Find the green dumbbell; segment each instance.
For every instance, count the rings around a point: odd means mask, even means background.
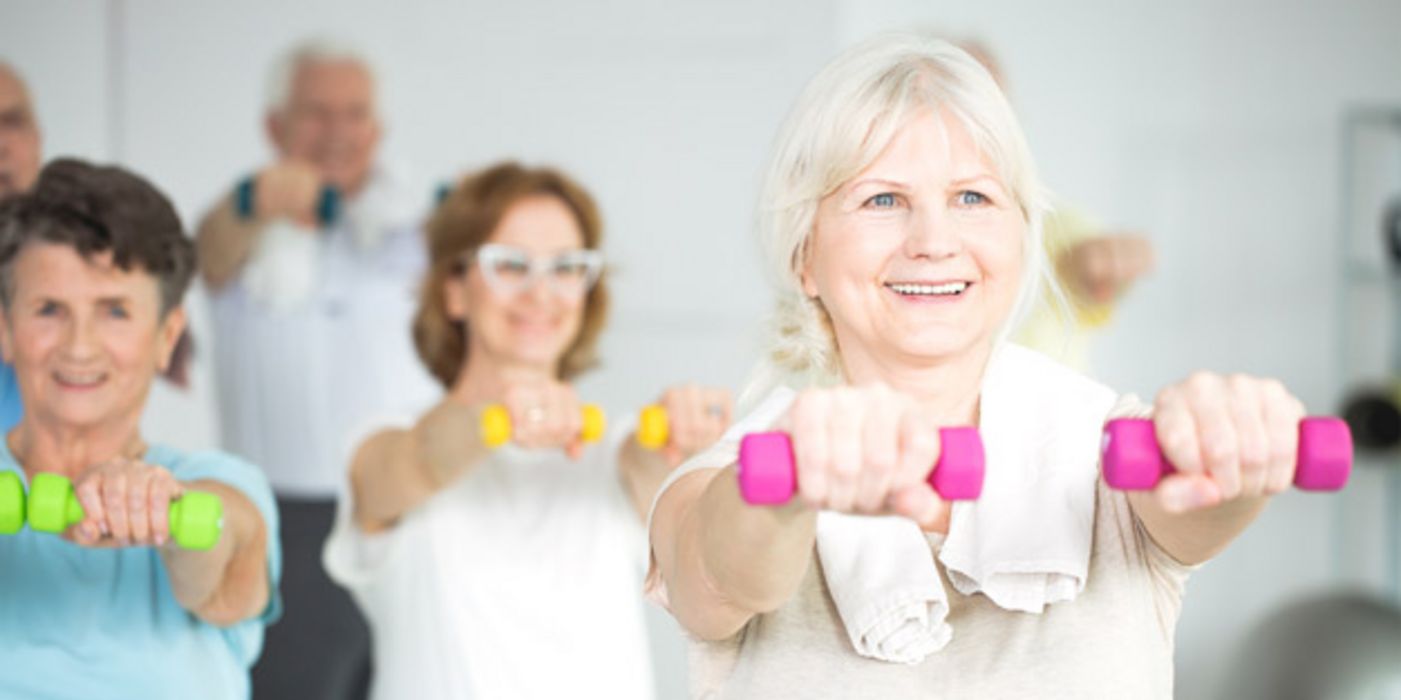
[[[17,533],[23,526],[26,516],[24,488],[19,475],[13,471],[0,472],[0,534],[8,535]]]
[[[179,546],[186,549],[210,550],[218,541],[222,527],[222,503],[216,495],[199,491],[186,491],[182,497],[169,505],[168,518],[171,535]],[[75,495],[70,481],[63,476],[49,473],[39,473],[33,478],[28,505],[28,522],[33,530],[59,534],[70,526],[84,520],[84,510]]]

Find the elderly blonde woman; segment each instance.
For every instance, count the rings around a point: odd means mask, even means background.
[[[593,365],[606,310],[600,215],[590,194],[560,171],[502,163],[473,174],[452,191],[428,225],[431,261],[413,331],[420,356],[447,391],[438,405],[421,416],[389,422],[359,445],[350,460],[350,486],[325,553],[331,577],[351,590],[372,625],[375,673],[371,694],[377,698],[647,698],[652,694],[640,585],[645,549],[641,520],[664,476],[683,458],[716,440],[730,417],[729,392],[692,385],[669,388],[658,401],[668,416],[670,439],[657,450],[643,449],[625,420],[601,443],[584,444],[583,404],[569,382]],[[481,428],[483,414],[495,405],[509,416],[510,443],[494,447]]]
[[[1201,373],[1161,391],[1151,409],[1157,436],[1179,473],[1133,495],[1108,489],[1097,474],[1101,427],[1112,411],[1147,409],[1005,338],[1046,273],[1041,244],[1042,192],[1017,119],[986,70],[961,50],[937,40],[887,35],[850,49],[808,85],[778,138],[761,203],[760,233],[780,282],[779,332],[758,387],[767,397],[720,441],[677,470],[659,493],[651,519],[651,591],[696,639],[692,676],[696,696],[734,698],[809,697],[1171,697],[1173,631],[1187,574],[1230,542],[1292,478],[1301,404],[1276,381]],[[790,433],[799,496],[784,506],[750,506],[743,500],[736,481],[737,441],[745,433],[774,429]],[[987,473],[980,500],[949,505],[925,481],[940,452],[939,427],[976,425],[986,448]]]
[[[165,368],[186,321],[181,301],[195,268],[195,253],[170,202],[147,182],[126,171],[59,159],[43,169],[33,190],[0,204],[0,349],[16,371],[24,415],[0,446],[0,476],[17,475],[29,489],[30,527],[0,538],[0,655],[0,698],[248,698],[250,667],[259,654],[265,624],[276,618],[279,565],[276,512],[271,491],[258,468],[215,450],[186,453],[145,441],[138,426],[153,377]],[[187,489],[213,493],[222,504],[222,531],[212,549],[178,547],[168,509]],[[60,535],[36,530],[36,484],[57,475],[68,478],[84,513]]]

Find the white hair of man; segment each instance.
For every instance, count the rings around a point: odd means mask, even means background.
[[[270,69],[266,89],[266,108],[269,113],[279,114],[289,105],[298,71],[309,65],[333,63],[351,63],[363,69],[373,83],[375,79],[374,68],[364,54],[357,46],[341,40],[321,37],[305,40],[296,44],[279,56]]]
[[[996,340],[1005,340],[1031,308],[1043,283],[1050,285],[1054,298],[1063,299],[1046,258],[1042,243],[1042,219],[1049,210],[1049,198],[1037,175],[1029,147],[1011,106],[985,67],[965,51],[944,40],[910,34],[882,34],[850,48],[825,67],[809,82],[778,134],[757,210],[757,232],[779,298],[765,355],[741,400],[747,404],[780,382],[800,387],[838,383],[842,373],[830,320],[820,301],[806,296],[800,282],[819,201],[871,165],[911,116],[922,109],[945,110],[965,127],[1015,201],[1028,225],[1022,242],[1024,266],[1016,301]]]

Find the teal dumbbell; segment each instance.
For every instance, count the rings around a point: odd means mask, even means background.
[[[317,223],[324,228],[337,220],[341,212],[341,193],[335,186],[323,185],[319,192],[315,210]],[[256,210],[257,192],[255,179],[251,176],[240,181],[235,188],[234,197],[235,211],[239,218],[245,220],[252,219]]]
[[[169,505],[168,520],[171,534],[176,544],[185,549],[209,550],[217,543],[221,533],[223,513],[221,500],[215,494],[199,491],[186,491],[182,497]],[[27,516],[30,527],[39,532],[60,533],[84,519],[84,511],[73,490],[71,482],[65,477],[50,473],[39,473],[32,479]],[[3,524],[3,506],[0,506],[0,524]]]

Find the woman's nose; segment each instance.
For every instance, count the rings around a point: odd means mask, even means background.
[[[910,218],[904,244],[904,249],[907,256],[914,258],[942,259],[955,255],[962,250],[962,239],[954,223],[940,209],[933,207],[917,207]]]
[[[83,319],[74,319],[69,324],[62,349],[66,357],[70,359],[87,359],[97,354],[99,346],[95,330],[91,321]]]

